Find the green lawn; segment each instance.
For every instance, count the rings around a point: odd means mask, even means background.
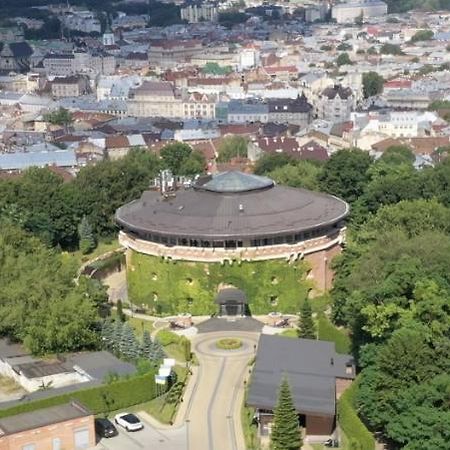
[[[279,334],[281,336],[291,338],[298,338],[297,329],[295,328],[290,328],[283,331],[283,332]]]
[[[137,338],[141,339],[144,331],[148,331],[151,334],[153,330],[153,322],[151,321],[139,319],[132,317],[127,316],[127,321],[134,330]]]
[[[165,402],[166,395],[163,395],[152,400],[142,405],[140,409],[143,410],[152,416],[160,422],[165,424],[169,424],[173,420],[174,420],[179,403],[175,404],[174,403],[170,404]],[[186,368],[179,366],[175,366],[174,369],[178,377],[178,381],[183,381],[187,384],[187,372]]]
[[[172,343],[164,347],[163,346],[164,350],[169,357],[172,358],[176,359],[177,361],[184,362],[186,361],[183,348],[180,345]]]
[[[165,394],[150,401],[132,406],[126,409],[128,412],[137,413],[140,411],[145,411],[161,423],[168,424],[175,418],[176,413],[179,404],[169,404],[165,402]],[[179,366],[175,366],[174,369],[178,377],[178,381],[183,381],[187,384],[187,372],[186,368]],[[115,414],[123,411],[123,409],[115,411],[111,411],[108,415],[109,418],[113,418]]]
[[[87,255],[83,255],[80,250],[72,252],[66,252],[65,254],[70,258],[76,261],[78,266],[80,266],[84,263],[110,251],[115,250],[120,248],[119,242],[115,239],[111,241],[104,241],[106,242],[101,241],[93,252]]]
[[[255,411],[254,408],[248,407],[245,404],[245,400],[247,396],[247,392],[246,391],[244,402],[242,406],[241,413],[241,419],[244,437],[247,450],[260,450],[261,448],[260,442],[257,433],[257,426],[252,424],[252,419]]]

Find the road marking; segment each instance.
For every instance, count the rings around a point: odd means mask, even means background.
[[[209,450],[214,450],[213,442],[212,423],[212,411],[219,388],[221,382],[223,378],[224,370],[226,363],[226,358],[222,356],[221,360],[221,364],[218,377],[216,381],[211,399],[208,406],[208,414],[207,418],[208,428],[208,436]]]

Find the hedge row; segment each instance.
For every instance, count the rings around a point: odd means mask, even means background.
[[[322,340],[334,342],[337,353],[341,353],[346,354],[351,353],[351,341],[348,335],[344,332],[335,327],[329,320],[326,316],[320,315],[318,319],[318,336],[319,340]]]
[[[0,418],[37,410],[66,403],[72,400],[77,400],[87,407],[95,414],[105,413],[149,401],[156,397],[156,391],[154,379],[154,373],[151,372],[141,376],[128,379],[123,379],[112,383],[41,399],[17,405],[7,409],[0,410]]]
[[[341,427],[347,437],[349,445],[348,446],[349,450],[375,450],[375,440],[373,436],[365,426],[363,422],[360,420],[354,407],[354,400],[358,387],[358,379],[356,379],[352,385],[343,393],[338,402],[338,419]]]

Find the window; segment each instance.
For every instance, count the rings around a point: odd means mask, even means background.
[[[22,445],[22,450],[36,450],[36,446],[33,442],[33,444],[27,444],[23,446]]]
[[[78,450],[87,449],[90,447],[89,436],[89,430],[87,429],[76,429],[74,433],[74,437],[75,449]]]
[[[59,438],[53,438],[52,445],[52,450],[61,450],[62,446],[61,443],[61,439]]]

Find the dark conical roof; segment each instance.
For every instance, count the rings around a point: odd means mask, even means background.
[[[272,187],[274,184],[273,180],[266,177],[257,176],[257,175],[243,173],[238,171],[226,171],[218,174],[212,177],[212,179],[203,184],[194,186],[197,189],[220,193],[237,193],[251,191],[260,190]]]

